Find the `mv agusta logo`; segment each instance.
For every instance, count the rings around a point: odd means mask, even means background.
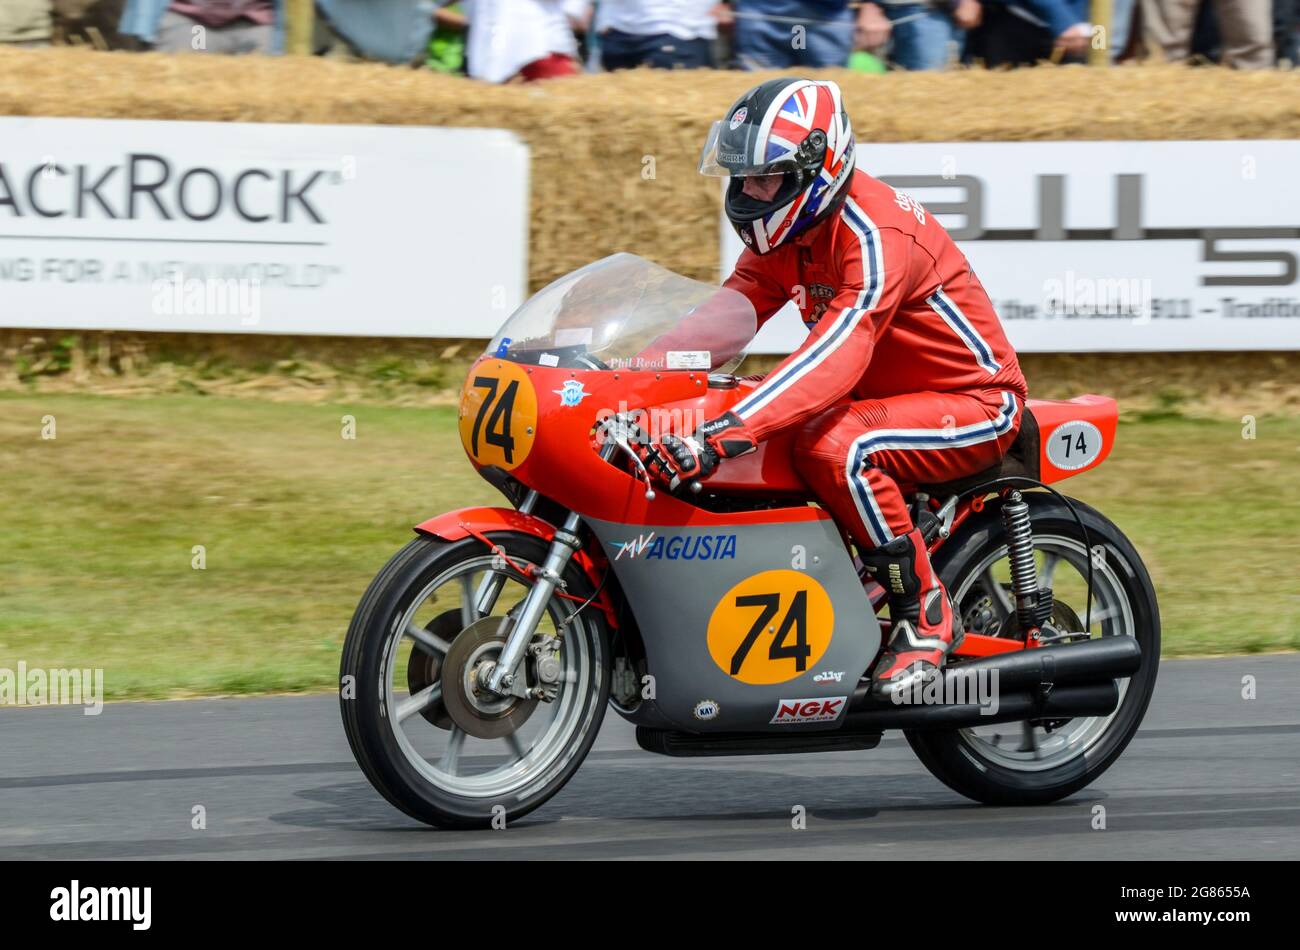
[[[663,537],[651,532],[629,540],[609,542],[616,551],[614,560],[628,559],[697,560],[711,560],[734,559],[736,555],[736,535],[728,534]]]

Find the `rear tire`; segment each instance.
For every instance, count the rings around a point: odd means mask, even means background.
[[[1105,548],[1104,566],[1113,576],[1107,578],[1127,600],[1134,635],[1142,648],[1142,664],[1124,689],[1120,704],[1107,722],[1098,721],[1099,732],[1077,750],[1064,749],[1059,765],[1001,755],[971,730],[906,732],[907,740],[927,769],[948,787],[969,798],[990,805],[1028,805],[1055,802],[1089,785],[1117,760],[1139,727],[1155,687],[1160,647],[1160,619],[1153,584],[1136,550],[1118,528],[1093,508],[1071,499],[1086,527],[1094,552],[1099,544]],[[967,523],[933,557],[934,566],[949,591],[955,593],[970,584],[970,576],[1000,550],[1005,554],[1005,540],[997,506],[993,503]],[[1068,509],[1055,497],[1041,493],[1026,493],[1036,545],[1040,537],[1072,540],[1084,551],[1079,529]],[[1094,720],[1079,720],[1081,729]]]
[[[343,723],[354,756],[369,781],[390,803],[415,819],[443,828],[485,828],[499,815],[512,822],[539,807],[561,789],[581,764],[599,732],[610,689],[608,633],[600,610],[591,605],[566,627],[563,650],[571,650],[580,684],[565,683],[563,688],[575,690],[564,721],[567,733],[556,737],[546,758],[533,774],[521,773],[510,787],[495,793],[491,787],[473,787],[470,778],[462,795],[439,785],[397,732],[405,727],[390,714],[393,642],[403,634],[396,628],[428,586],[467,561],[491,556],[482,543],[472,538],[451,542],[420,536],[396,554],[372,582],[358,606],[345,641],[340,672],[340,684],[353,684],[354,698],[339,697]],[[507,554],[509,564],[542,564],[549,545],[530,535],[502,533],[488,536]],[[584,598],[593,593],[589,580],[572,561],[563,576],[569,593]],[[570,617],[578,604],[556,597],[550,607],[562,617]],[[438,729],[436,725],[416,715],[411,728]],[[492,572],[518,574],[509,568]]]

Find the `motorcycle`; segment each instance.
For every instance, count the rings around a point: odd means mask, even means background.
[[[1028,399],[1018,438],[998,466],[946,484],[916,486],[908,501],[952,600],[960,638],[938,678],[889,702],[872,697],[867,679],[890,630],[885,590],[869,575],[843,529],[813,499],[790,462],[794,433],[777,436],[673,493],[652,484],[635,444],[658,431],[688,432],[737,403],[757,382],[734,375],[757,325],[753,307],[740,293],[691,280],[632,255],[616,254],[559,278],[512,314],[470,370],[461,394],[457,427],[468,458],[510,506],[463,508],[427,520],[370,584],[348,629],[341,665],[341,711],[350,746],[367,778],[390,803],[416,819],[441,827],[479,827],[524,816],[556,794],[581,766],[609,707],[634,724],[641,749],[672,757],[870,750],[887,730],[901,730],[927,770],[957,793],[988,804],[1043,804],[1089,785],[1116,760],[1138,729],[1155,686],[1161,624],[1153,584],[1134,546],[1103,514],[1051,486],[1103,463],[1114,445],[1118,414],[1115,400],[1090,394],[1063,401]]]

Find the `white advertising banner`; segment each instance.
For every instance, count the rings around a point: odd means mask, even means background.
[[[949,229],[992,298],[1015,348],[1027,352],[1300,349],[1300,141],[1192,142],[1102,142],[886,144],[858,143],[858,167],[917,199]],[[756,352],[789,352],[807,333],[792,304],[766,325],[751,349]],[[724,216],[720,257],[725,277],[744,247]]]
[[[528,149],[506,130],[29,118],[0,118],[0,327],[435,337],[489,337],[527,294]]]

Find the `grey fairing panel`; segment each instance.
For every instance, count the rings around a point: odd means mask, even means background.
[[[602,544],[639,625],[654,686],[654,700],[645,700],[627,718],[644,725],[697,732],[812,731],[839,728],[848,699],[880,647],[880,628],[846,549],[831,519],[698,529],[678,526],[631,525],[585,519]],[[733,677],[712,658],[706,636],[713,612],[736,584],[758,573],[796,568],[817,582],[828,593],[833,609],[832,635],[824,653],[799,670],[799,661],[790,660],[790,677],[778,683],[754,685]],[[782,701],[822,699],[826,701],[846,697],[833,721],[772,722]],[[767,650],[762,634],[752,649]],[[701,703],[707,718],[696,716]]]

